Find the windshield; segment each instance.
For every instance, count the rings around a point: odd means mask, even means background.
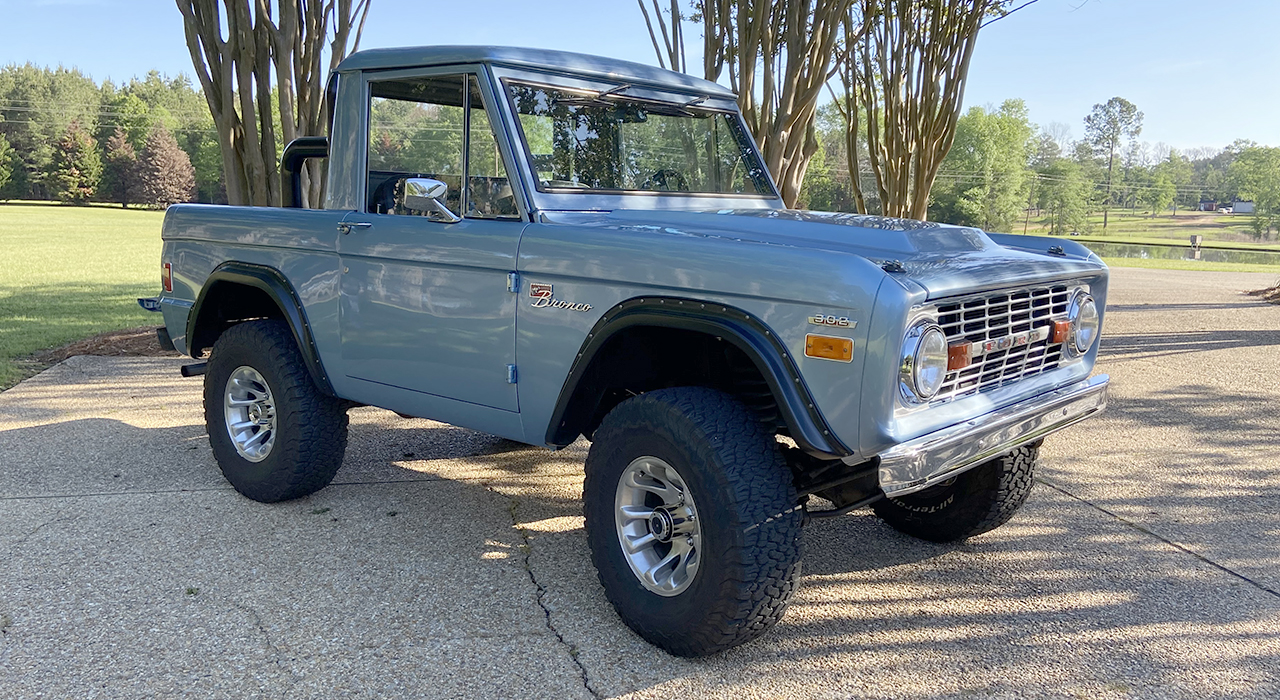
[[[734,114],[695,108],[696,97],[683,104],[630,99],[620,94],[630,86],[624,85],[599,93],[513,82],[506,83],[540,190],[562,192],[651,192],[774,197],[775,193],[755,151]]]

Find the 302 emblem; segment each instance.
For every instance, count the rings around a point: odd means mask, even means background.
[[[838,317],[831,315],[818,314],[809,318],[809,323],[821,326],[847,328],[855,328],[858,322],[851,320],[847,317]]]
[[[531,283],[529,293],[531,300],[531,308],[553,308],[584,312],[588,312],[593,308],[591,304],[569,302],[555,298],[553,292],[553,285],[542,283]]]

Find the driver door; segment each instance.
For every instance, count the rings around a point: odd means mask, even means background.
[[[478,72],[452,68],[443,72],[418,71],[411,76],[373,75],[367,80],[368,115],[365,210],[348,216],[338,245],[343,270],[341,288],[341,341],[345,372],[384,406],[442,406],[434,417],[449,420],[451,402],[427,402],[396,395],[396,390],[510,411],[519,411],[514,372],[516,295],[508,290],[508,275],[515,270],[518,244],[525,222],[517,206],[478,81]],[[434,212],[404,192],[427,180],[444,183],[446,190]]]

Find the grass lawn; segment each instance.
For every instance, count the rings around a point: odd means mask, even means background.
[[[1244,263],[1214,262],[1174,259],[1115,258],[1109,257],[1103,257],[1104,262],[1111,267],[1125,267],[1174,270],[1210,271],[1227,272],[1250,272],[1269,273],[1275,275],[1280,281],[1280,266]]]
[[[1203,235],[1205,247],[1223,247],[1280,250],[1280,240],[1258,241],[1253,237],[1250,226],[1251,215],[1230,215],[1206,212],[1179,211],[1176,216],[1164,213],[1156,217],[1113,210],[1110,214],[1108,226],[1104,235],[1101,212],[1088,217],[1089,228],[1082,231],[1078,240],[1123,243],[1144,243],[1189,244],[1190,235]],[[1049,222],[1032,220],[1026,232],[1032,235],[1047,235]],[[1012,232],[1021,233],[1023,229],[1021,225],[1015,225]]]
[[[160,288],[161,212],[102,206],[76,207],[44,202],[0,202],[0,389],[7,388],[26,376],[30,369],[19,358],[101,332],[151,324],[161,325],[160,315],[143,311],[134,300],[138,297],[158,295]]]

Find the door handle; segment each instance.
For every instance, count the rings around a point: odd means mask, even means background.
[[[344,235],[351,233],[353,229],[369,229],[373,224],[369,222],[342,222],[337,225],[337,230]]]

